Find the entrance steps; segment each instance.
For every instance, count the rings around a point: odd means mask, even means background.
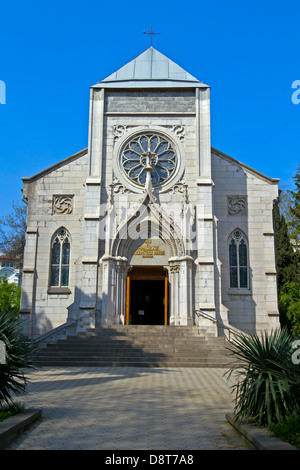
[[[59,341],[40,350],[34,362],[39,366],[55,366],[118,367],[122,366],[143,367],[228,367],[230,360],[224,339],[219,337],[211,336],[200,331],[198,327],[172,326],[132,325],[127,326],[121,325],[113,325],[111,326],[102,326]]]

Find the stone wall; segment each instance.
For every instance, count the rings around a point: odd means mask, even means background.
[[[195,94],[194,90],[152,90],[131,91],[113,90],[108,90],[105,94],[105,112],[127,113],[154,112],[169,113],[180,112],[195,112]]]
[[[221,294],[220,301],[228,310],[228,320],[230,324],[244,331],[257,331],[278,326],[278,318],[276,272],[273,221],[273,202],[278,194],[277,182],[255,172],[229,159],[213,153],[212,158],[212,175],[214,183],[214,213],[217,220],[216,247],[216,255],[220,262],[221,278]],[[228,243],[229,237],[233,230],[238,228],[248,237],[249,251],[250,281],[249,289],[230,289],[229,278],[229,254]],[[244,201],[245,206],[242,202],[239,206],[238,201]],[[234,201],[238,202],[235,206]]]
[[[81,251],[81,228],[83,221],[85,186],[87,171],[87,152],[71,162],[50,171],[46,171],[37,178],[25,179],[24,184],[23,195],[28,201],[28,211],[26,243],[24,257],[24,268],[21,307],[21,312],[27,321],[27,333],[36,337],[62,324],[72,317],[72,308],[77,301],[77,295],[76,286],[80,287]],[[70,292],[54,288],[51,294],[49,288],[49,278],[50,250],[52,237],[60,227],[65,227],[70,234],[71,242],[70,281]]]

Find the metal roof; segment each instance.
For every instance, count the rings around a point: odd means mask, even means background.
[[[135,88],[178,87],[206,87],[208,86],[194,77],[164,55],[151,46],[141,54],[131,61],[98,83],[93,87],[100,88]]]

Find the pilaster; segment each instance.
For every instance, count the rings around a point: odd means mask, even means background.
[[[38,228],[36,227],[32,228],[28,227],[26,233],[26,241],[24,253],[23,271],[22,278],[22,290],[20,308],[20,312],[25,322],[24,335],[31,338],[33,333],[32,328],[33,328],[32,319],[35,302],[35,293],[36,271],[36,263],[38,239]],[[28,319],[27,313],[30,317]]]

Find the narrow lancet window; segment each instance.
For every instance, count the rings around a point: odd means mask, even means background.
[[[57,232],[53,238],[51,248],[51,259],[50,282],[50,287],[67,287],[69,284],[70,255],[70,238],[68,232],[63,228]]]
[[[249,277],[248,254],[248,245],[247,240],[244,234],[239,230],[235,230],[231,235],[229,241],[229,255],[230,277],[230,287],[240,289],[249,289]]]

